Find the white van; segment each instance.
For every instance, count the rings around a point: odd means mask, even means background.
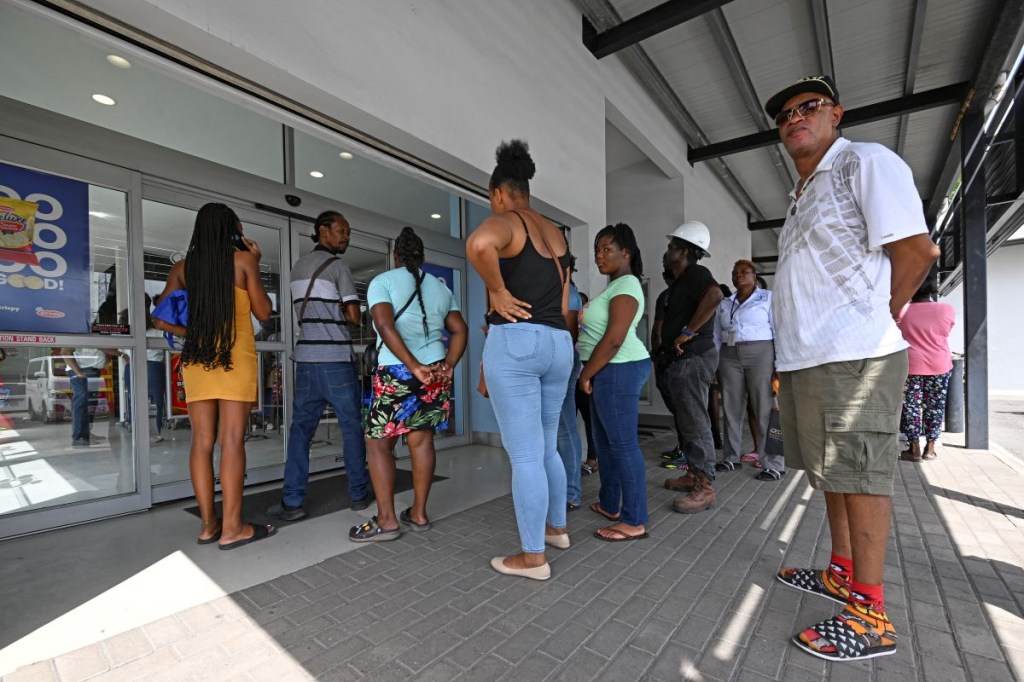
[[[54,355],[29,359],[26,369],[25,389],[29,419],[47,422],[71,420],[72,391],[70,381],[66,369],[66,359],[73,356]],[[88,381],[89,397],[89,413],[96,416],[109,414],[111,404],[111,392],[104,377],[90,377]]]

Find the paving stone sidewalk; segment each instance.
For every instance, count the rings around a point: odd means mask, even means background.
[[[498,575],[487,566],[490,557],[516,551],[518,544],[510,495],[437,521],[429,533],[407,533],[397,542],[373,544],[57,658],[20,669],[4,680],[410,680],[552,680],[891,681],[1024,680],[1024,474],[990,453],[945,447],[937,461],[916,465],[900,462],[886,579],[889,610],[901,639],[898,654],[860,663],[830,664],[796,650],[787,640],[796,631],[831,615],[837,609],[827,600],[788,589],[773,578],[780,565],[817,566],[827,559],[828,535],[823,499],[797,474],[775,484],[755,481],[751,467],[718,477],[718,504],[712,512],[689,516],[672,513],[657,453],[670,445],[665,438],[646,441],[652,538],[614,545],[591,537],[604,520],[584,508],[569,514],[572,548],[551,553],[553,579],[541,583]],[[584,478],[585,501],[596,498],[597,476]]]

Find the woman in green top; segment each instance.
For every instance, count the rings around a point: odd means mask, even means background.
[[[601,229],[595,240],[595,262],[600,273],[611,278],[609,286],[586,306],[581,314],[581,328],[578,345],[580,356],[584,363],[579,382],[580,389],[591,395],[591,418],[601,481],[599,499],[589,509],[616,523],[596,531],[596,537],[609,542],[627,541],[647,537],[648,514],[644,460],[637,438],[639,392],[650,375],[650,355],[635,331],[644,311],[644,299],[640,279],[642,272],[641,255],[632,229],[621,223]]]

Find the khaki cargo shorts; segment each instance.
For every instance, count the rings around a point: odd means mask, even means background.
[[[908,362],[906,350],[891,355],[870,359],[836,362],[780,374],[780,413],[783,435],[786,468],[805,470],[812,488],[828,492],[873,494],[891,496],[899,449],[898,433]]]

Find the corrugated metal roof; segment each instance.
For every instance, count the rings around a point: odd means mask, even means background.
[[[915,12],[914,0],[822,0],[827,14],[831,56],[842,103],[848,110],[904,96]],[[744,104],[738,80],[730,71],[705,15],[642,41],[641,46],[709,140],[716,143],[756,132],[761,129]],[[815,0],[733,0],[720,10],[734,39],[748,75],[760,102],[798,77],[823,72],[812,5]],[[1002,0],[928,0],[921,29],[921,46],[915,74],[910,74],[914,93],[974,79],[1000,9]],[[903,155],[912,170],[922,198],[930,199],[950,149],[949,135],[958,107],[947,106],[908,115]],[[765,217],[781,217],[786,207],[785,189],[766,148],[723,157],[733,173]],[[877,142],[896,150],[902,118],[897,117],[843,130],[849,139]],[[660,0],[608,0],[624,21],[665,2]]]

